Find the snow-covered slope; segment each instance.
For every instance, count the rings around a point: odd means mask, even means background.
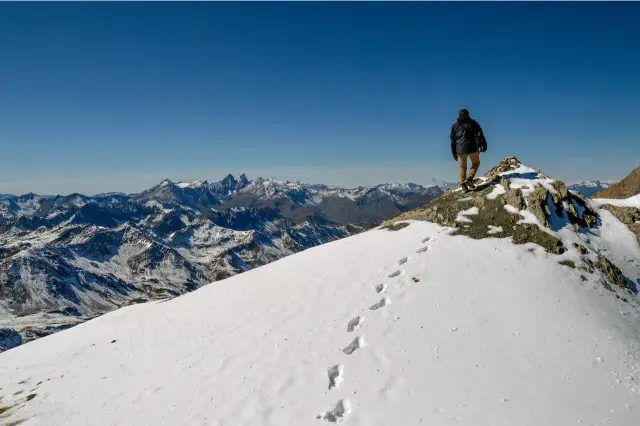
[[[483,425],[564,425],[573,423],[632,425],[638,420],[638,317],[635,307],[613,298],[594,278],[583,283],[574,271],[559,264],[537,246],[514,246],[506,240],[476,241],[448,235],[443,228],[431,223],[415,223],[399,232],[377,230],[301,253],[167,302],[128,307],[0,355],[3,404],[10,408],[8,420],[26,420],[25,425],[134,425],[145,424],[314,425],[333,420],[330,410],[343,411],[348,424],[375,425],[452,424]]]
[[[609,199],[601,198],[590,200],[596,205],[607,205],[605,204],[621,207],[633,207],[640,210],[640,194],[638,194],[626,199]]]
[[[598,210],[599,220],[592,223],[590,206],[577,203],[573,210],[586,227],[567,214],[564,225],[536,219],[534,201],[541,188],[563,198],[562,186],[530,169],[518,166],[498,175],[504,191],[492,188],[476,193],[489,205],[514,200],[513,194],[521,193],[523,205],[513,206],[516,224],[483,237],[469,231],[488,217],[485,204],[470,210],[460,194],[448,199],[460,204],[466,220],[453,227],[411,220],[380,228],[305,251],[173,299],[123,308],[75,327],[0,354],[0,401],[5,422],[23,421],[25,425],[316,425],[331,423],[372,426],[393,425],[637,425],[640,418],[640,311],[638,297],[631,289],[640,277],[640,249],[631,233],[612,216]],[[530,226],[562,242],[564,249],[559,256],[537,244],[515,241],[521,227],[530,236]],[[611,260],[602,271],[598,266],[603,255]]]

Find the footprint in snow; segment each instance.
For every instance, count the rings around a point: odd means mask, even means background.
[[[377,310],[386,306],[389,304],[390,304],[390,300],[387,298],[383,298],[378,302],[370,306],[369,310]]]
[[[409,259],[408,257],[404,257],[398,260],[398,265],[401,265],[399,266],[406,264]]]
[[[400,276],[402,274],[402,270],[397,270],[388,275],[389,278],[394,278]]]
[[[430,246],[424,246],[416,250],[416,253],[423,253],[429,250],[430,248]]]
[[[354,353],[357,350],[365,346],[366,344],[363,336],[358,336],[358,337],[354,339],[351,343],[341,350],[345,353],[345,354],[350,355]]]
[[[329,385],[328,389],[337,388],[343,381],[344,365],[340,364],[333,366],[327,370],[327,374],[329,379]]]
[[[379,284],[373,287],[375,288],[376,293],[381,293],[385,291],[387,287],[386,284]]]
[[[338,401],[335,407],[330,411],[325,412],[317,416],[318,419],[321,419],[331,423],[342,423],[351,412],[352,410],[350,401],[347,399],[343,399]]]
[[[426,243],[432,240],[434,238],[430,236],[427,237],[422,240],[422,243]]]
[[[348,332],[352,332],[359,328],[359,327],[362,323],[364,319],[365,318],[361,316],[357,316],[350,320],[348,324],[347,330]]]

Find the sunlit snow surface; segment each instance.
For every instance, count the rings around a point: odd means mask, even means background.
[[[9,407],[2,422],[25,420],[24,425],[313,425],[336,423],[371,426],[394,425],[636,425],[640,416],[640,326],[635,295],[626,304],[604,289],[593,274],[582,282],[579,270],[558,264],[558,258],[533,245],[516,246],[506,239],[475,240],[449,234],[449,230],[429,222],[413,222],[401,231],[376,230],[314,248],[168,301],[126,307],[67,330],[0,354],[0,406]],[[639,248],[616,243],[629,237],[610,216],[592,239],[616,256],[640,259]],[[472,211],[462,216],[473,219]]]

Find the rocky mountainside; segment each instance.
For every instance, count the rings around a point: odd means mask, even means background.
[[[176,296],[204,285],[279,259],[291,254],[368,229],[389,218],[427,202],[443,193],[439,187],[427,188],[413,184],[382,185],[351,189],[263,179],[249,180],[243,175],[237,179],[230,175],[221,181],[209,183],[205,181],[175,183],[168,180],[138,194],[108,193],[90,197],[79,194],[52,197],[29,194],[0,199],[0,350],[64,329],[124,305]]]
[[[598,192],[591,197],[593,198],[600,198],[623,199],[629,198],[640,193],[640,166],[637,166],[631,173],[621,180],[608,188]]]

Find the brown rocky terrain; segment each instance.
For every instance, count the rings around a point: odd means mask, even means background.
[[[593,195],[589,198],[626,199],[638,194],[640,194],[640,166],[637,166],[630,174],[620,181],[612,185],[608,188]]]

